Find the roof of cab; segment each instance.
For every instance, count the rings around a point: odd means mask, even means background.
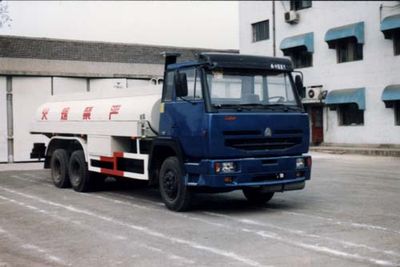
[[[176,63],[172,64],[169,64],[167,67],[168,71],[169,70],[177,69],[182,68],[195,66],[200,64],[199,63],[198,61],[185,61],[183,62]]]
[[[250,55],[237,54],[231,53],[223,53],[207,52],[205,53],[200,53],[198,57],[198,61],[191,61],[181,62],[173,64],[168,65],[168,69],[175,69],[199,65],[202,64],[209,64],[213,68],[230,68],[253,69],[278,70],[283,71],[289,71],[293,70],[292,62],[286,58],[271,57]]]

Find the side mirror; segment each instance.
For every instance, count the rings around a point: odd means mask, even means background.
[[[177,72],[175,76],[175,83],[176,93],[176,97],[184,97],[188,95],[188,93],[187,78],[186,73],[181,73]]]
[[[295,86],[298,93],[301,98],[305,98],[305,87],[304,87],[302,79],[300,75],[296,75],[295,78]]]

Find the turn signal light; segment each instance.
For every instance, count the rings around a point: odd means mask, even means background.
[[[214,165],[215,174],[216,173],[220,173],[222,169],[222,164],[218,162],[217,161]]]
[[[232,183],[233,182],[233,178],[231,177],[225,177],[224,179],[224,183]]]
[[[311,157],[307,157],[306,160],[307,167],[311,167],[312,165],[312,158]]]

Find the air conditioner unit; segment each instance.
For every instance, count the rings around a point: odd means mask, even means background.
[[[113,84],[113,88],[118,89],[126,89],[127,87],[127,80],[124,78],[121,79],[117,78],[118,79],[113,79],[112,82]]]
[[[322,88],[320,87],[308,87],[306,90],[306,99],[311,100],[320,100],[321,92]]]
[[[285,22],[289,23],[290,24],[295,24],[299,22],[299,13],[296,13],[298,12],[292,10],[292,11],[285,12],[284,14]]]

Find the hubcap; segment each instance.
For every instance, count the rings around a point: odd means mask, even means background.
[[[163,181],[163,187],[166,194],[170,200],[172,200],[176,199],[178,191],[177,178],[175,172],[171,171],[173,170],[169,170],[164,174]]]
[[[53,178],[55,182],[59,182],[61,179],[61,165],[60,161],[56,160],[54,163],[53,172]]]
[[[70,177],[72,178],[71,181],[75,186],[78,186],[80,183],[81,182],[80,171],[81,166],[75,161],[71,163],[73,164],[72,165]]]

